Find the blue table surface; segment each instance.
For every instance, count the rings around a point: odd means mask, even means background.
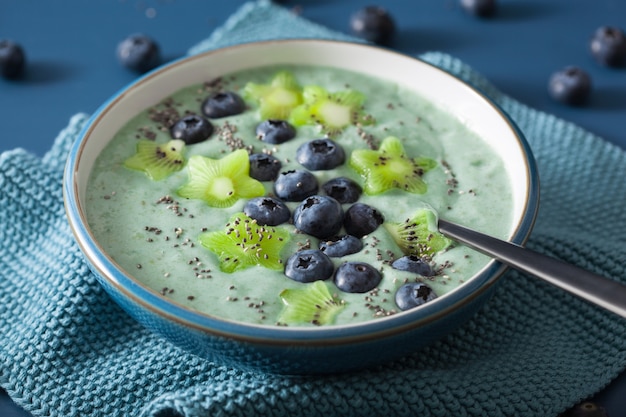
[[[412,55],[432,50],[443,51],[459,57],[483,74],[504,92],[528,105],[571,121],[626,149],[626,68],[614,69],[602,67],[593,60],[588,49],[589,38],[598,26],[613,25],[626,29],[626,2],[618,0],[585,1],[581,0],[499,0],[497,14],[489,19],[478,19],[464,13],[456,0],[431,1],[388,0],[381,2],[393,16],[397,25],[397,34],[390,47]],[[142,32],[152,36],[160,45],[165,61],[184,55],[188,47],[205,38],[242,4],[244,0],[217,1],[195,0],[133,0],[101,1],[65,0],[61,2],[45,2],[34,0],[1,0],[0,5],[0,38],[12,38],[23,46],[29,59],[25,78],[17,81],[0,80],[0,151],[21,147],[42,156],[72,115],[78,112],[92,113],[109,97],[138,76],[122,68],[114,57],[117,43],[131,33]],[[592,98],[586,107],[574,108],[555,103],[547,93],[547,82],[551,74],[567,65],[577,65],[589,72],[593,81]],[[349,17],[354,11],[373,2],[354,0],[290,0],[283,4],[313,21],[342,32],[349,33]],[[592,399],[605,407],[611,417],[626,416],[626,372],[620,377]],[[13,403],[5,392],[0,389],[0,417],[25,417],[30,415]]]

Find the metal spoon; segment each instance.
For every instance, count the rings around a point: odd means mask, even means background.
[[[447,221],[439,219],[438,224],[439,231],[443,234],[474,249],[521,271],[531,274],[614,313],[626,318],[626,285],[621,283],[593,273],[573,265],[531,250],[515,244],[498,239]]]

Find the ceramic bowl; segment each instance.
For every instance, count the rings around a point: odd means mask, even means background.
[[[340,372],[373,366],[413,352],[456,329],[482,306],[506,268],[493,260],[457,289],[419,308],[357,325],[309,327],[285,327],[244,324],[208,316],[178,305],[138,282],[105,253],[94,237],[86,220],[84,201],[89,177],[95,159],[114,134],[133,116],[183,87],[225,74],[258,66],[278,64],[304,64],[330,66],[364,73],[392,81],[415,91],[456,115],[487,142],[505,161],[513,192],[513,225],[507,233],[509,241],[523,244],[531,231],[538,207],[538,179],[531,150],[519,130],[501,109],[478,91],[446,72],[420,60],[387,50],[362,44],[315,40],[287,40],[254,43],[229,47],[181,59],[151,72],[118,93],[95,112],[71,150],[65,173],[64,188],[67,215],[75,237],[92,270],[111,297],[133,317],[148,328],[191,353],[223,363],[257,370],[287,374],[312,374]]]

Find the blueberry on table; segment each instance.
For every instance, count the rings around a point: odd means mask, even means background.
[[[12,79],[19,78],[24,72],[26,61],[24,50],[20,45],[11,40],[5,39],[0,39],[0,75],[7,79]]]
[[[404,284],[396,291],[395,298],[396,305],[403,311],[420,306],[438,297],[433,290],[426,284],[418,282]]]
[[[334,266],[329,257],[319,250],[311,249],[307,249],[295,253],[287,260],[284,271],[286,276],[298,282],[307,283],[330,278],[334,270]]]
[[[320,170],[329,170],[337,167],[341,165],[345,162],[345,153],[342,147],[330,139],[315,139],[302,144],[296,151],[296,160],[307,169],[315,171]]]
[[[597,29],[594,34],[590,43],[590,49],[593,56],[599,63],[607,66],[616,67],[622,66],[626,64],[626,35],[622,30],[616,27],[604,26]]]
[[[413,255],[407,255],[399,258],[393,261],[392,266],[395,269],[403,271],[411,272],[425,277],[429,277],[434,275],[433,271],[431,267],[428,262],[421,258]]]
[[[282,166],[281,161],[271,155],[262,153],[258,153],[249,155],[249,161],[250,165],[249,176],[259,181],[272,181],[276,179]]]
[[[346,177],[338,177],[330,180],[323,184],[322,188],[327,195],[334,198],[342,204],[356,202],[360,197],[362,193],[362,188],[354,181]]]
[[[582,105],[587,102],[591,93],[592,84],[591,79],[587,72],[578,67],[570,66],[554,73],[549,80],[548,90],[550,95],[554,100],[571,105]]]
[[[308,171],[302,170],[288,170],[290,171],[281,172],[275,180],[273,189],[276,196],[282,200],[294,202],[305,200],[304,199],[317,193],[319,187],[316,177]]]
[[[280,144],[292,139],[296,136],[296,129],[285,120],[269,119],[260,123],[256,128],[256,134],[258,139],[266,143],[275,144]]]
[[[193,144],[201,142],[209,138],[214,130],[213,126],[207,119],[195,114],[191,114],[183,117],[170,127],[171,138],[183,140],[186,144]]]
[[[202,105],[202,113],[209,118],[214,119],[240,114],[245,110],[245,103],[239,95],[231,91],[224,92],[215,93],[206,98]]]
[[[480,17],[488,17],[494,15],[497,7],[497,3],[496,0],[460,0],[461,7],[468,13]]]
[[[377,287],[382,279],[381,273],[371,265],[363,262],[345,262],[339,266],[335,272],[334,279],[335,285],[342,291],[350,293],[364,293],[372,290]]]
[[[593,402],[587,401],[577,405],[563,413],[560,417],[608,417],[608,414],[605,409],[601,406]]]
[[[386,9],[378,6],[368,6],[359,10],[352,15],[350,21],[350,27],[355,35],[365,40],[379,44],[388,44],[396,30],[394,20]]]
[[[119,43],[117,49],[117,55],[118,59],[123,66],[139,73],[144,73],[158,66],[161,62],[160,49],[157,43],[149,37],[143,34],[133,34],[128,37]]]
[[[361,239],[351,235],[344,235],[344,236],[328,239],[321,240],[319,244],[319,249],[330,257],[341,257],[360,252],[363,247],[363,243]]]
[[[327,196],[313,195],[302,201],[294,211],[293,217],[294,225],[297,230],[321,239],[330,237],[336,235],[340,230],[342,226],[344,213],[341,204],[332,198]]]
[[[286,222],[292,217],[288,207],[281,201],[275,198],[265,196],[267,197],[257,197],[250,200],[246,203],[243,209],[244,213],[249,217],[257,221],[257,223],[261,225],[275,226]]]
[[[344,227],[347,233],[360,238],[374,231],[383,223],[384,219],[383,215],[375,208],[362,203],[356,203],[349,207],[344,216]]]

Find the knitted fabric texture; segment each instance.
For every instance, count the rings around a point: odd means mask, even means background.
[[[428,348],[390,364],[361,372],[327,377],[293,378],[245,372],[191,356],[143,329],[111,302],[87,267],[72,236],[65,218],[62,197],[62,167],[69,147],[88,117],[76,114],[55,141],[52,150],[41,159],[20,149],[0,154],[0,326],[0,384],[18,404],[36,416],[68,417],[101,416],[184,417],[225,416],[538,416],[553,416],[603,388],[626,367],[626,321],[529,276],[512,271],[506,274],[489,303],[468,324]],[[618,200],[626,194],[626,153],[572,124],[524,106],[500,92],[465,64],[442,53],[428,53],[421,57],[478,87],[500,105],[518,123],[535,153],[542,182],[542,205],[529,247],[624,282],[626,214]],[[306,21],[267,1],[247,4],[206,41],[191,49],[192,53],[229,44],[280,37],[348,38]],[[605,218],[612,218],[610,231],[605,226]]]

